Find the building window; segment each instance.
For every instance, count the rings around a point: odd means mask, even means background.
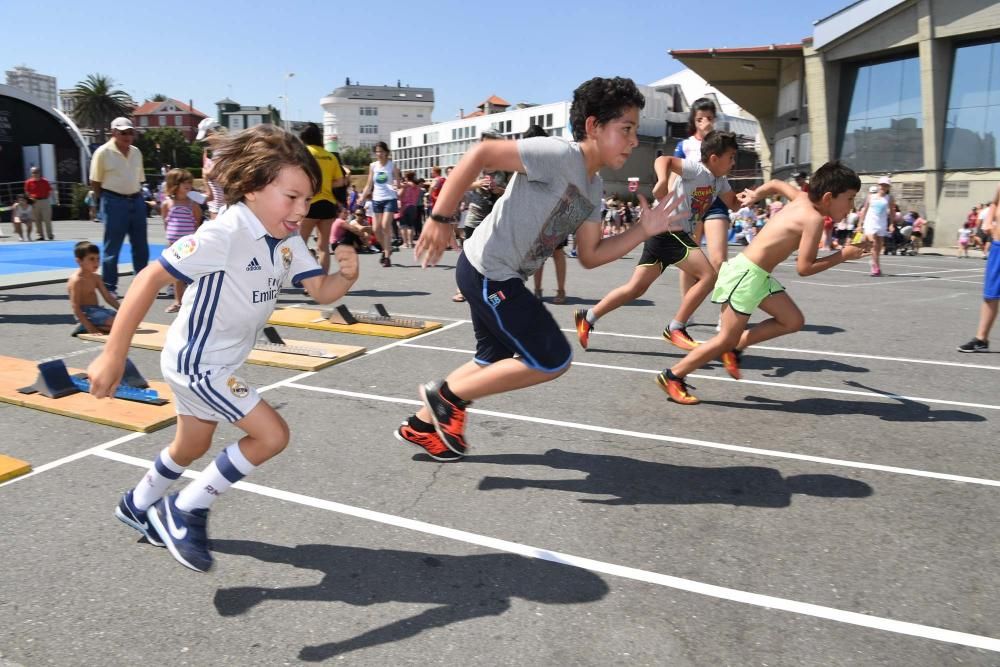
[[[149,118],[146,116],[141,116],[140,119],[140,126],[143,127],[148,127],[149,123]]]
[[[359,133],[361,134],[378,135],[378,125],[361,125],[359,129]]]
[[[844,92],[848,107],[842,118],[842,138],[839,157],[858,172],[902,171],[923,168],[923,153],[922,118],[919,61],[918,56],[888,61],[860,64],[846,72]]]
[[[230,117],[230,129],[235,130],[240,130],[244,129],[244,117],[241,115],[234,115]]]
[[[360,107],[360,115],[363,116],[373,116],[373,117],[378,115],[378,107]]]
[[[183,126],[183,116],[179,115],[175,115],[177,116],[174,116],[174,126],[178,127]]]
[[[949,198],[953,198],[968,199],[969,195],[969,181],[945,181],[943,189],[943,196]]]
[[[944,135],[943,167],[951,169],[994,168],[1000,165],[1000,60],[1000,40],[958,47],[955,52]]]
[[[553,124],[553,114],[550,113],[546,115],[545,120],[545,127],[551,127]]]
[[[160,115],[156,118],[158,118],[158,123],[160,127],[162,127],[166,126],[167,117],[163,115]]]

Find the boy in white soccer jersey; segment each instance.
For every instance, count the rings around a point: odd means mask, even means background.
[[[135,278],[102,354],[87,368],[94,396],[111,396],[120,381],[130,339],[162,287],[178,278],[188,284],[179,314],[170,329],[161,357],[161,369],[174,394],[178,418],[176,437],[134,489],[123,494],[115,515],[159,547],[165,544],[175,559],[195,571],[206,571],[213,565],[206,532],[208,511],[215,499],[234,483],[285,448],[289,439],[288,425],[237,373],[273,310],[282,285],[304,286],[317,302],[329,303],[343,296],[358,278],[357,255],[348,245],[336,248],[340,272],[326,276],[303,243],[297,229],[322,178],[317,164],[299,139],[268,124],[233,135],[215,136],[213,178],[223,187],[228,208],[208,225],[177,241]],[[209,449],[218,421],[230,421],[247,433],[239,442],[231,444],[182,491],[164,498],[169,485]]]

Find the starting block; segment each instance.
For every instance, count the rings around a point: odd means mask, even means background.
[[[364,347],[335,344],[323,342],[312,342],[283,339],[274,329],[269,327],[264,330],[267,341],[259,341],[247,357],[247,363],[307,371],[317,371],[335,364],[363,355],[367,351]],[[131,347],[161,351],[165,345],[168,325],[146,322],[141,322],[131,341]],[[94,342],[107,343],[108,336],[93,334],[80,334],[79,339]],[[271,335],[276,336],[280,343],[274,340]],[[268,335],[268,329],[274,333]]]
[[[38,377],[32,385],[16,389],[19,393],[27,395],[38,393],[50,399],[57,399],[77,393],[90,393],[90,382],[84,372],[70,376],[63,360],[59,359],[38,364]],[[158,405],[165,405],[169,402],[160,398],[156,390],[149,389],[149,384],[130,360],[126,359],[125,370],[121,384],[116,389],[114,398]]]
[[[99,399],[87,393],[89,385],[82,370],[67,368],[61,359],[40,364],[19,358],[0,356],[0,401],[12,404],[139,432],[151,432],[175,423],[176,415],[172,403],[173,395],[168,385],[159,381],[147,382],[133,365],[128,371],[112,400]]]
[[[282,308],[274,311],[268,323],[274,325],[288,326],[347,333],[405,339],[442,327],[440,323],[391,315],[382,304],[375,304],[367,313],[353,312],[343,305],[327,311],[314,310],[301,308]]]
[[[15,458],[0,454],[0,483],[4,482],[10,479],[26,474],[31,471],[31,465],[28,463]]]

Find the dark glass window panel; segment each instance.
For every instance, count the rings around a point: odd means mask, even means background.
[[[945,168],[954,169],[994,168],[1000,165],[1000,150],[997,145],[1000,134],[1000,42],[994,42],[956,47],[954,59],[944,137],[943,164]]]

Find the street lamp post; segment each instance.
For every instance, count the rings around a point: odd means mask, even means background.
[[[284,83],[284,116],[283,123],[285,131],[289,131],[290,126],[288,116],[289,103],[288,98],[288,83],[289,79],[295,76],[295,72],[289,72],[285,74]]]

